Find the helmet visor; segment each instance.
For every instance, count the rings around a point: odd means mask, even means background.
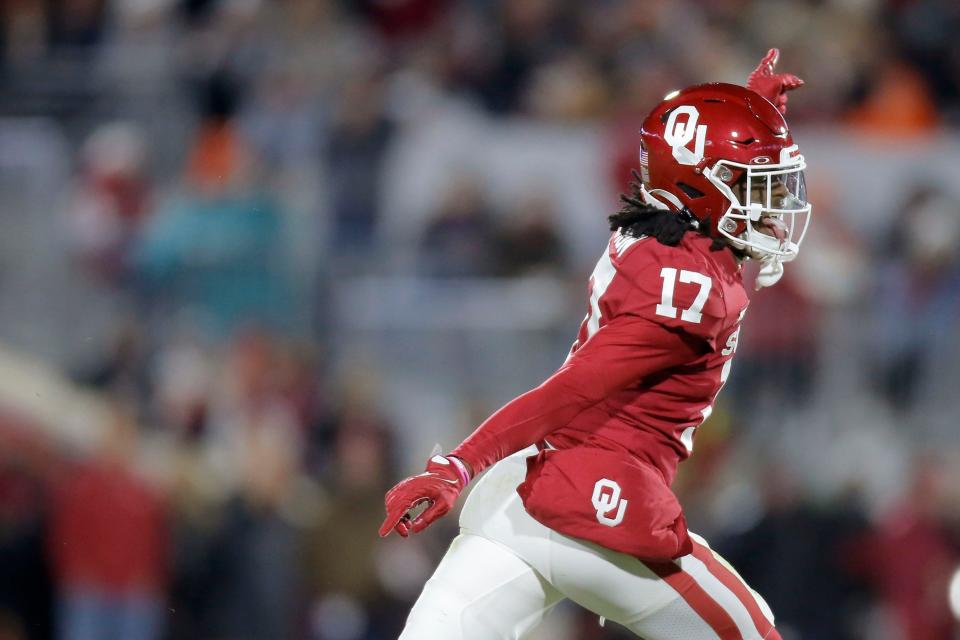
[[[755,204],[760,204],[765,212],[788,212],[802,210],[806,205],[806,189],[804,173],[801,169],[787,173],[747,173],[736,187],[741,200],[748,208]]]

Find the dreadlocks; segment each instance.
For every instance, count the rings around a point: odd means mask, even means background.
[[[635,237],[648,236],[656,238],[659,243],[669,246],[677,246],[688,231],[694,231],[709,237],[710,224],[709,218],[701,223],[685,208],[678,212],[656,208],[644,202],[642,196],[641,178],[635,170],[631,172],[634,180],[629,183],[630,194],[620,194],[620,200],[623,204],[620,210],[608,218],[611,231],[620,230],[623,234]],[[718,250],[729,246],[725,242],[715,237],[711,250]]]

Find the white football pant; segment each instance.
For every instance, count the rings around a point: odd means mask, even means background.
[[[772,626],[773,614],[760,596],[751,590],[723,559],[711,551],[703,539],[691,533],[696,551],[675,561],[648,565],[636,558],[560,534],[540,524],[525,512],[516,489],[526,475],[525,457],[536,452],[532,447],[498,463],[475,485],[460,515],[461,534],[455,539],[411,611],[400,640],[520,640],[535,627],[558,602],[568,598],[600,616],[619,623],[646,640],[780,640]]]

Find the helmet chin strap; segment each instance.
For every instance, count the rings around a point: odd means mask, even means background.
[[[782,278],[784,271],[782,261],[776,258],[770,258],[761,261],[761,267],[755,281],[755,290],[759,290],[763,288],[773,286]]]
[[[761,264],[761,268],[757,276],[755,283],[756,290],[774,285],[782,278],[784,270],[783,263],[792,260],[797,256],[795,243],[789,243],[790,248],[794,249],[791,253],[785,256],[778,256],[768,255],[759,257]]]

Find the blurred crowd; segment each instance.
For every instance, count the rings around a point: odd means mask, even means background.
[[[207,0],[17,0],[0,6],[0,341],[99,407],[76,437],[74,404],[33,391],[25,372],[0,364],[0,640],[280,640],[388,640],[396,637],[411,603],[457,528],[452,516],[416,540],[377,539],[384,491],[403,474],[417,470],[436,441],[449,448],[501,403],[535,385],[561,363],[584,310],[586,279],[607,235],[606,221],[637,162],[639,121],[669,90],[709,80],[741,83],[769,46],[781,47],[781,67],[808,80],[789,101],[789,120],[808,159],[814,214],[811,235],[783,282],[753,298],[730,383],[677,483],[689,520],[772,605],[784,640],[956,640],[960,627],[947,599],[948,583],[960,566],[960,447],[952,404],[960,369],[960,202],[955,173],[960,157],[960,5],[954,0]],[[540,638],[606,640],[627,636],[572,606],[556,610]],[[23,387],[34,411],[13,396]]]

